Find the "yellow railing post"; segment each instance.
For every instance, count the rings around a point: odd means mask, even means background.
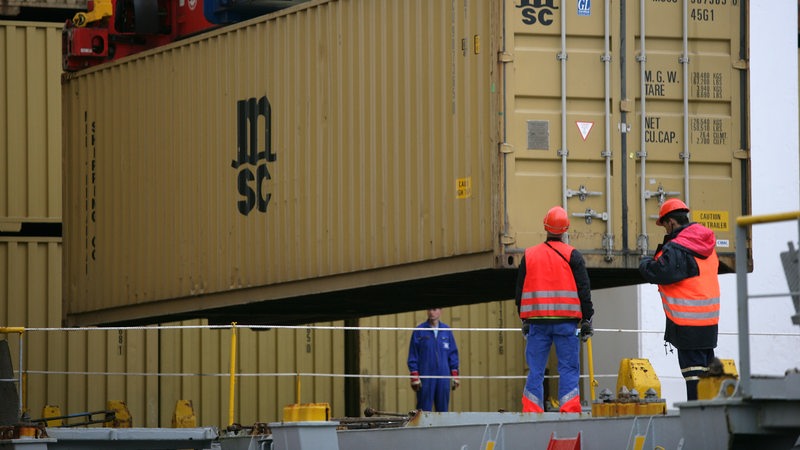
[[[595,387],[599,384],[595,378],[594,373],[593,360],[592,343],[592,339],[591,337],[586,340],[587,346],[587,353],[589,374],[590,394],[591,399],[590,404],[596,400],[595,395]]]
[[[232,322],[231,327],[231,345],[230,368],[229,398],[229,426],[234,424],[234,414],[235,378],[236,356],[236,322]]]

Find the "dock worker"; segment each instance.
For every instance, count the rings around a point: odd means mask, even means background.
[[[555,206],[548,211],[543,222],[547,236],[544,242],[526,249],[518,270],[515,300],[522,323],[523,334],[526,338],[525,354],[529,372],[522,396],[522,412],[544,412],[543,386],[545,369],[552,344],[554,344],[558,361],[558,398],[560,412],[581,412],[579,389],[580,363],[579,353],[581,340],[586,341],[593,334],[592,321],[594,313],[589,279],[584,258],[579,251],[562,240],[570,225],[568,214],[561,206]]]
[[[411,386],[417,395],[416,409],[427,411],[448,412],[451,391],[456,389],[460,386],[459,373],[459,359],[458,350],[454,336],[448,325],[440,321],[442,310],[438,308],[427,309],[427,320],[419,324],[413,332],[410,340],[407,363],[411,378]],[[428,376],[435,376],[438,378],[424,378]]]
[[[719,261],[715,250],[716,242],[714,232],[701,224],[690,222],[688,215],[690,210],[684,202],[678,199],[669,199],[662,204],[656,224],[665,228],[666,232],[663,242],[657,247],[654,257],[643,256],[638,269],[647,282],[658,285],[666,318],[664,340],[677,349],[679,366],[686,383],[687,400],[696,400],[699,377],[708,371],[708,367],[714,358],[714,349],[717,345],[720,304],[720,289],[718,277]]]

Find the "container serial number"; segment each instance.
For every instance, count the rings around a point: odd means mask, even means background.
[[[693,21],[704,22],[710,22],[715,20],[715,12],[713,9],[709,9],[693,8],[690,13],[690,16]]]

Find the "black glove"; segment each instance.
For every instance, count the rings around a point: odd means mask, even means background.
[[[455,391],[459,386],[460,388],[459,371],[456,369],[452,370],[451,371],[451,390]]]
[[[592,319],[582,320],[580,328],[580,337],[583,342],[586,342],[593,334]]]
[[[529,333],[530,325],[528,322],[524,321],[523,322],[521,328],[523,336],[524,336],[526,339]]]

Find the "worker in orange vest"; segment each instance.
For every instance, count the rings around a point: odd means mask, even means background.
[[[550,209],[544,219],[544,228],[548,235],[545,242],[526,249],[518,270],[515,299],[519,314],[523,322],[523,333],[526,338],[526,359],[529,371],[522,398],[522,412],[544,412],[543,386],[544,374],[551,346],[555,344],[559,372],[558,393],[561,412],[581,412],[579,389],[580,362],[579,353],[581,340],[586,341],[593,334],[592,319],[594,313],[591,297],[589,278],[584,258],[579,251],[561,240],[570,223],[567,213],[562,207],[557,206]]]
[[[669,199],[661,206],[656,224],[665,228],[666,232],[663,243],[658,246],[654,257],[643,256],[640,262],[639,271],[647,282],[658,285],[666,320],[664,340],[678,349],[678,360],[686,385],[688,400],[696,400],[699,377],[707,371],[709,364],[714,358],[714,349],[717,343],[720,302],[720,289],[718,277],[719,261],[715,250],[716,240],[713,231],[700,224],[689,221],[688,214],[690,210],[684,202],[678,199]]]

